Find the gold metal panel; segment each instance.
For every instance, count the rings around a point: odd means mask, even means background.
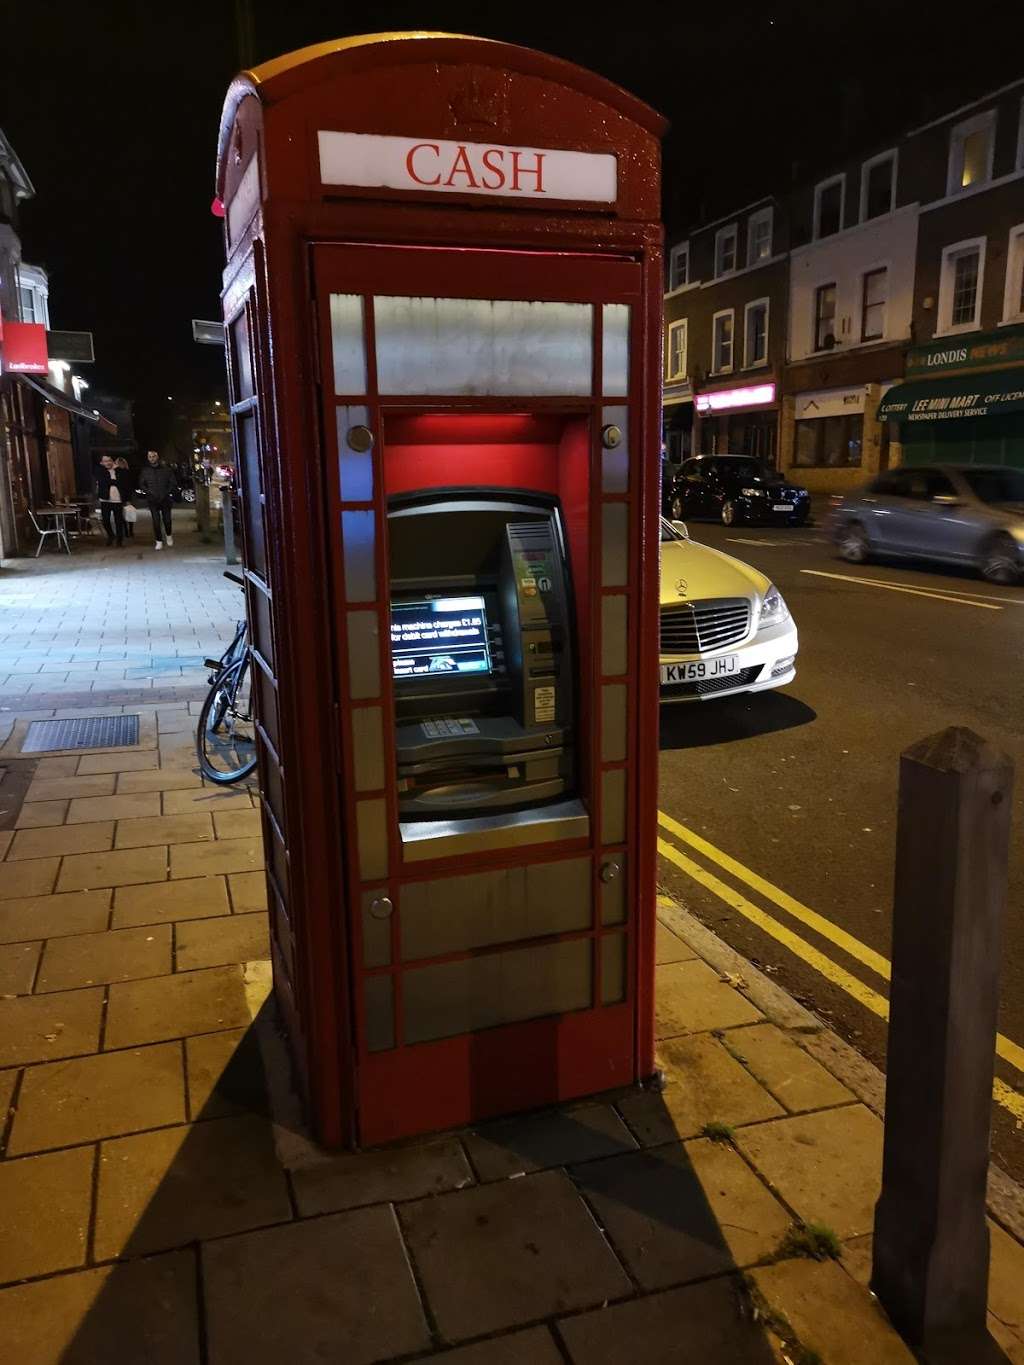
[[[379,632],[377,615],[373,611],[357,609],[347,612],[347,635],[350,694],[355,699],[370,699],[380,696]]]
[[[612,677],[624,675],[627,671],[628,659],[628,599],[624,594],[604,595],[601,601],[601,669],[603,675]]]
[[[357,836],[360,878],[365,881],[386,876],[388,871],[387,816],[385,799],[380,797],[356,801]]]
[[[626,835],[626,773],[624,769],[614,769],[602,773],[602,805],[601,836],[602,842],[608,844],[624,842]]]
[[[353,748],[353,767],[356,791],[380,791],[385,785],[384,743],[382,713],[380,707],[358,707],[350,711]]]
[[[625,761],[627,754],[627,689],[625,684],[614,683],[603,685],[601,689],[601,736],[602,758],[603,762],[616,762]]]

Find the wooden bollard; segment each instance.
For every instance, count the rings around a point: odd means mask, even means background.
[[[986,1332],[989,1249],[986,1203],[998,997],[1007,886],[1013,767],[1011,759],[969,730],[955,726],[911,746],[901,755],[882,1192],[875,1211],[872,1287],[900,1334],[927,1361],[988,1359],[993,1345]]]

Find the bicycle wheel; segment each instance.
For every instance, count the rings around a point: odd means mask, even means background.
[[[211,782],[225,785],[241,781],[256,768],[255,728],[252,713],[250,661],[247,656],[220,672],[204,703],[198,719],[196,739],[198,761],[203,774]]]

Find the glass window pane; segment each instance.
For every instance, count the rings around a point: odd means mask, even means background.
[[[605,396],[623,396],[628,393],[629,381],[629,357],[628,352],[630,317],[629,305],[605,304],[602,310],[602,351],[603,392]]]
[[[373,500],[373,450],[356,450],[349,444],[348,434],[353,426],[367,426],[369,419],[366,407],[343,407],[338,409],[336,417],[339,461],[339,482],[341,500],[347,502],[367,502]]]
[[[894,164],[891,158],[869,167],[866,197],[866,218],[871,219],[890,212],[892,204],[892,193]]]
[[[343,511],[341,515],[346,598],[350,602],[369,602],[376,599],[376,584],[374,554],[375,546],[375,512],[371,510]]]
[[[592,383],[592,307],[588,304],[510,300],[383,296],[375,299],[375,324],[379,391],[385,394],[590,395]]]
[[[986,127],[969,134],[963,141],[963,165],[961,183],[963,188],[987,179],[987,168],[990,128]]]
[[[977,249],[962,254],[956,258],[954,266],[954,278],[951,325],[960,325],[974,322],[978,277],[979,255]]]
[[[335,394],[364,394],[367,388],[363,323],[363,298],[353,294],[331,294],[330,305]]]

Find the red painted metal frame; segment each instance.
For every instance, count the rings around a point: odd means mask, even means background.
[[[222,123],[217,189],[228,208],[225,317],[247,299],[252,312],[272,593],[286,822],[284,876],[295,950],[286,1012],[297,1071],[317,1135],[326,1145],[353,1145],[393,1126],[387,1108],[388,1060],[379,1061],[376,1088],[359,1083],[368,1060],[356,1053],[359,973],[349,927],[360,914],[354,899],[344,717],[336,713],[337,660],[330,600],[339,601],[329,519],[328,471],[335,434],[322,420],[333,402],[326,316],[317,322],[311,244],[337,244],[365,264],[386,247],[405,245],[409,257],[441,247],[521,253],[535,266],[537,254],[560,253],[550,297],[565,298],[566,282],[598,268],[630,272],[629,289],[601,291],[601,301],[633,302],[630,527],[631,531],[630,712],[634,781],[630,795],[627,858],[634,891],[630,1003],[507,1028],[557,1060],[568,1047],[581,1085],[588,1090],[613,1084],[608,1067],[623,1010],[630,1016],[632,1043],[628,1080],[653,1070],[654,878],[657,748],[658,493],[660,413],[662,234],[657,220],[659,116],[599,78],[552,58],[507,45],[437,36],[340,45],[283,60],[238,78],[229,92]],[[498,142],[616,152],[621,188],[615,209],[549,208],[448,197],[325,193],[316,173],[315,131],[318,127],[474,139],[480,90],[491,121],[485,136]],[[480,1083],[469,1108],[489,1113],[531,1102],[521,1070],[510,1063],[506,1028],[433,1044],[439,1064],[434,1086],[417,1090],[418,1128],[442,1127],[465,1117],[465,1097],[454,1102],[449,1081],[473,1061],[507,1062],[502,1084]],[[231,203],[253,156],[261,188],[251,223],[231,223]],[[601,593],[595,546],[589,567],[595,608]],[[462,271],[448,264],[451,291],[467,297]],[[599,669],[592,650],[587,688],[596,699]],[[486,404],[489,411],[523,411],[519,401]],[[404,100],[388,99],[400,67]],[[591,514],[599,512],[600,488],[591,486]],[[600,758],[594,758],[593,790],[599,792]],[[416,292],[393,279],[386,292]],[[531,412],[566,406],[530,402]]]

